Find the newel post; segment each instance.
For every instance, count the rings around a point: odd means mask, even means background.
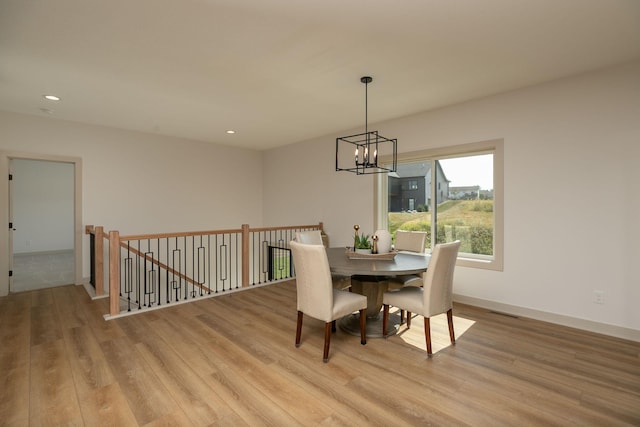
[[[104,231],[102,226],[96,226],[95,229],[95,247],[94,251],[95,257],[95,290],[96,296],[102,296],[104,293]]]
[[[250,233],[248,224],[243,224],[241,228],[242,230],[242,287],[249,287],[249,251]]]
[[[119,314],[120,284],[120,239],[118,231],[109,231],[109,291],[110,313],[113,316]]]

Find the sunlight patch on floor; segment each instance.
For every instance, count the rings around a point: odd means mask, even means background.
[[[412,314],[411,328],[407,330],[406,323],[400,326],[397,336],[406,343],[422,350],[426,352],[426,345],[424,331],[424,321],[422,316]],[[431,327],[431,332],[432,352],[435,354],[451,345],[446,314],[443,314],[431,317],[430,323]],[[474,320],[458,317],[454,315],[453,319],[456,341],[462,339],[465,332],[475,324]]]

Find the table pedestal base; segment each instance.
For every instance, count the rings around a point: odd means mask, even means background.
[[[337,323],[341,330],[351,335],[360,336],[360,314],[350,314],[340,319]],[[366,322],[366,334],[367,338],[379,338],[383,337],[382,328],[382,313],[381,311],[377,317],[367,317]],[[400,324],[400,315],[395,313],[390,313],[387,328],[387,336],[395,335],[398,331]]]

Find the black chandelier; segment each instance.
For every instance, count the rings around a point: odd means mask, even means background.
[[[346,171],[355,173],[359,175],[366,174],[372,174],[394,172],[397,170],[397,139],[388,139],[378,134],[378,131],[368,131],[368,84],[372,82],[372,77],[368,76],[363,76],[360,80],[365,86],[365,132],[358,134],[336,138],[336,171]],[[384,157],[386,166],[382,166],[377,162],[380,157]],[[390,163],[386,163],[389,156],[392,159]]]

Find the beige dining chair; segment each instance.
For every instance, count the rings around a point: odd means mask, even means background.
[[[400,251],[407,251],[419,253],[425,253],[426,232],[420,231],[415,231],[397,230],[394,245],[394,249]]]
[[[301,243],[305,244],[324,245],[324,244],[320,230],[309,230],[307,231],[299,231],[295,233],[295,241]],[[350,276],[339,275],[332,273],[332,279],[333,287],[337,289],[346,289],[351,290],[351,280]]]
[[[305,231],[297,231],[295,234],[295,241],[305,244],[323,245],[324,244],[320,230],[309,230]]]
[[[426,232],[415,231],[397,230],[395,240],[394,249],[398,251],[419,253],[420,254],[424,254],[425,250],[426,236]],[[423,285],[423,274],[409,274],[390,277],[388,281],[389,285],[389,289],[396,289],[408,286],[417,286],[419,287]],[[401,310],[401,324],[405,323],[405,314],[404,310]]]
[[[394,249],[398,251],[413,252],[421,254],[425,253],[426,232],[413,231],[397,230]],[[422,286],[423,280],[422,274],[413,274],[409,275],[403,275],[389,278],[389,282],[390,288],[394,288],[408,286]]]
[[[428,355],[432,356],[432,350],[430,328],[430,317],[446,312],[451,343],[455,345],[455,337],[452,312],[452,291],[453,279],[457,256],[460,245],[460,240],[449,243],[437,244],[432,253],[428,268],[424,276],[423,288],[410,286],[395,290],[385,292],[383,296],[383,336],[386,337],[389,312],[389,307],[393,306],[407,311],[407,328],[410,328],[411,320],[411,312],[424,317],[425,337]]]
[[[366,344],[366,314],[367,300],[365,296],[333,288],[328,260],[325,247],[321,245],[304,244],[294,241],[290,243],[296,275],[297,299],[297,310],[296,347],[300,346],[303,314],[325,322],[325,330],[323,360],[326,364],[328,360],[331,332],[336,332],[335,321],[340,318],[356,311],[360,311],[361,344]]]

